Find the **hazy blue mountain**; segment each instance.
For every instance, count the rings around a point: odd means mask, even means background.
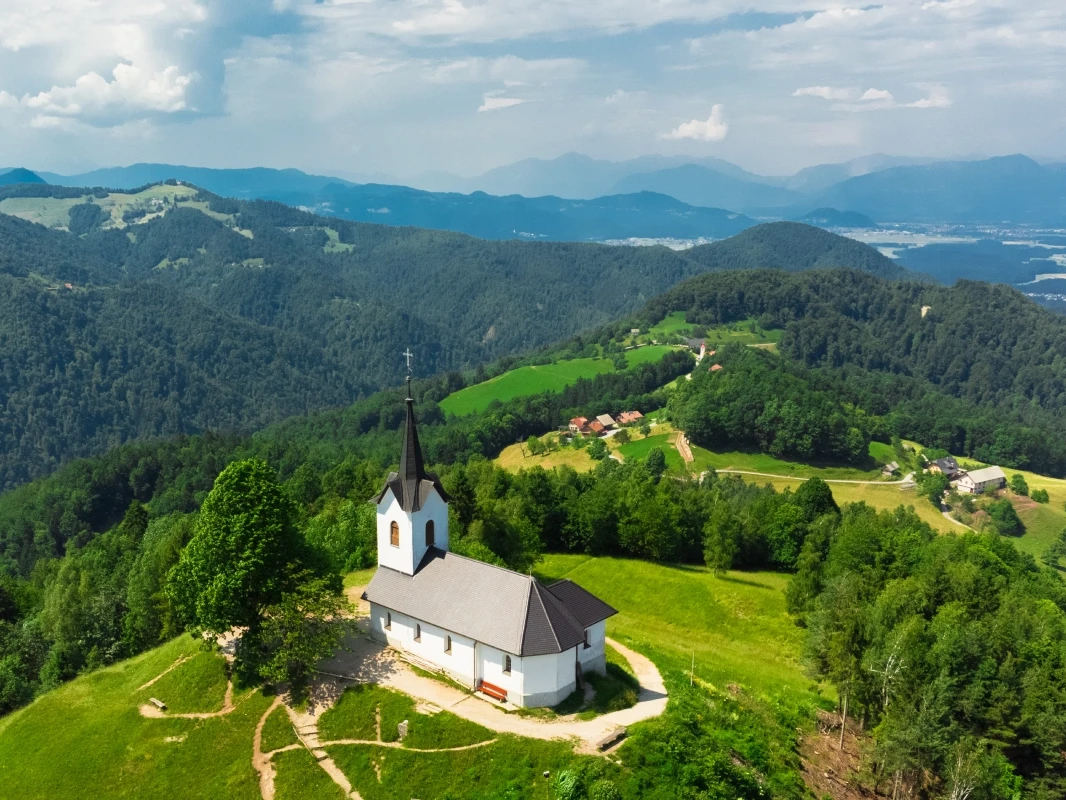
[[[927,165],[898,167],[850,179],[833,186],[816,196],[818,205],[855,210],[882,222],[1026,223],[1043,224],[1059,224],[1066,215],[1066,169],[1059,165],[1043,166],[1022,154],[970,162],[943,162]]]
[[[69,186],[99,186],[115,189],[129,189],[170,179],[175,179],[194,184],[219,195],[247,199],[269,197],[276,193],[315,192],[330,184],[349,184],[341,178],[311,175],[295,169],[250,168],[246,169],[217,169],[164,164],[140,163],[124,167],[105,168],[70,176],[52,176],[52,183]]]
[[[530,198],[514,195],[500,197],[478,192],[470,194],[433,193],[402,187],[372,184],[353,186],[333,184],[312,195],[293,193],[272,197],[288,204],[311,207],[318,212],[351,220],[423,227],[457,231],[488,239],[530,239],[586,241],[635,237],[660,238],[721,238],[732,235],[754,225],[755,221],[743,215],[717,208],[693,207],[668,196],[649,192],[601,197],[590,200],[571,200],[550,196]]]
[[[935,163],[938,159],[926,158],[914,158],[876,154],[838,163],[817,165],[805,168],[775,184],[791,189],[804,192],[818,192],[826,189],[834,184],[856,177],[896,167]]]
[[[466,192],[482,191],[497,195],[519,194],[531,197],[547,195],[580,199],[588,199],[615,193],[614,188],[620,181],[632,175],[647,173],[688,164],[697,164],[744,181],[763,182],[776,180],[751,173],[729,162],[712,157],[670,156],[652,155],[621,161],[595,159],[579,153],[568,153],[553,159],[531,158],[493,169],[479,176],[463,178],[445,173],[427,173],[411,181],[426,190]]]
[[[40,176],[33,172],[24,168],[15,168],[4,171],[0,171],[0,185],[6,185],[24,183],[47,183]]]
[[[468,194],[431,192],[390,184],[358,184],[331,177],[312,175],[293,169],[280,170],[264,168],[224,170],[159,164],[138,164],[127,167],[103,169],[75,176],[56,176],[55,182],[67,186],[102,186],[115,189],[128,189],[170,179],[184,180],[219,195],[241,199],[265,199],[311,208],[316,212],[344,219],[457,231],[489,239],[517,238],[582,241],[636,237],[725,238],[753,225],[754,221],[736,213],[717,208],[695,208],[669,197],[646,192],[587,200],[569,200],[554,196],[526,197],[514,195],[500,197],[480,192]]]
[[[646,173],[629,175],[613,186],[613,193],[628,193],[640,191],[652,191],[668,195],[691,205],[700,206],[725,207],[739,210],[759,208],[787,207],[802,202],[804,198],[802,194],[780,187],[767,185],[728,175],[718,170],[695,164],[685,164],[680,166]]]
[[[819,208],[797,218],[797,221],[823,228],[829,228],[868,229],[877,227],[876,222],[867,216],[856,212],[842,211],[832,208]]]

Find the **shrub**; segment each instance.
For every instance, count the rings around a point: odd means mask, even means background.
[[[1030,494],[1030,498],[1036,502],[1039,503],[1045,504],[1049,502],[1049,496],[1047,490],[1043,489],[1035,489]]]
[[[1018,495],[1025,496],[1029,495],[1029,488],[1023,476],[1019,473],[1016,473],[1010,477],[1010,487],[1011,491]]]

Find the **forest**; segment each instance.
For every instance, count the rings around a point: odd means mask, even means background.
[[[108,190],[22,185],[0,188],[0,199],[87,198],[71,207],[68,227],[82,235],[0,215],[0,490],[49,473],[70,459],[99,453],[131,439],[215,431],[250,432],[287,417],[346,404],[400,381],[403,348],[413,348],[417,376],[470,370],[506,356],[522,354],[636,311],[648,298],[687,277],[709,270],[849,266],[887,275],[898,268],[871,248],[808,226],[785,222],[753,228],[733,238],[678,253],[663,247],[614,247],[592,244],[479,240],[455,233],[359,223],[317,216],[273,202],[228,200],[204,193],[166,199],[162,216],[140,205],[123,212],[134,224],[116,228],[94,203],[108,197]]]
[[[884,417],[891,433],[986,462],[1059,476],[1066,476],[1066,426],[1061,413],[1066,400],[1066,319],[1040,307],[1010,287],[963,281],[950,288],[922,282],[886,282],[856,271],[838,270],[788,274],[780,272],[721,273],[689,279],[648,304],[643,314],[647,325],[673,311],[685,310],[688,322],[711,326],[755,317],[762,327],[783,330],[777,351],[789,361],[807,366],[830,381],[871,415]]]

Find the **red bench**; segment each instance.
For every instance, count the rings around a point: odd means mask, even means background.
[[[478,687],[478,690],[487,695],[502,702],[506,702],[507,698],[507,691],[504,689],[482,680],[481,680]]]

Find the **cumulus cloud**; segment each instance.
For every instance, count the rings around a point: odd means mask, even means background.
[[[503,96],[499,93],[485,93],[482,104],[477,109],[478,113],[503,109],[526,103],[525,99]]]
[[[842,101],[851,99],[855,96],[856,90],[844,87],[818,86],[809,86],[796,89],[792,94],[793,97],[815,97],[833,101]]]
[[[681,140],[688,139],[700,141],[715,142],[724,140],[728,133],[729,127],[724,118],[724,108],[720,103],[712,106],[710,117],[705,120],[695,119],[684,123],[662,136],[666,139]]]
[[[924,87],[927,92],[927,96],[913,102],[907,104],[907,107],[921,109],[946,108],[952,106],[952,100],[948,92],[945,87],[937,85],[929,85]]]
[[[172,113],[188,109],[186,93],[190,85],[196,78],[195,74],[182,74],[178,67],[172,65],[158,71],[149,71],[130,64],[118,64],[112,72],[113,80],[109,81],[94,71],[81,76],[70,86],[56,86],[35,95],[24,95],[19,104],[43,117],[76,117],[87,122],[110,121],[117,117],[128,119],[152,113]]]
[[[868,88],[859,99],[862,101],[883,101],[892,102],[894,99],[893,94],[887,90],[872,88]]]

